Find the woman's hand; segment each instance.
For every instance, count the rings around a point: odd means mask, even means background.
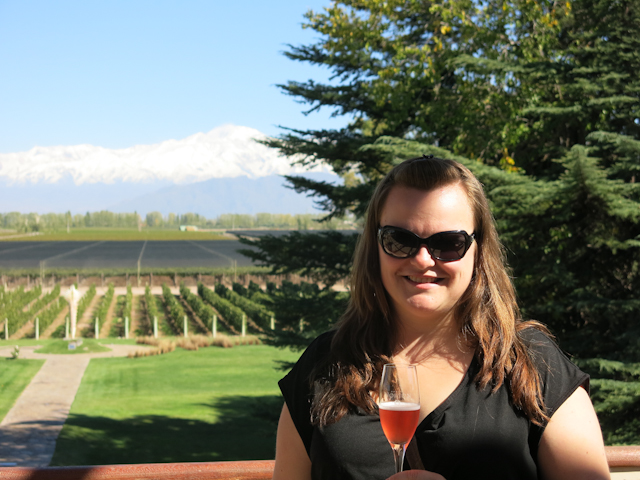
[[[409,470],[411,471],[401,472],[396,474],[388,478],[387,480],[446,480],[444,477],[436,473],[422,470]]]

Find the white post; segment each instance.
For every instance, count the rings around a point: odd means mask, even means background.
[[[125,318],[124,335],[126,340],[127,338],[128,340],[129,326],[129,319],[127,315]]]
[[[275,329],[275,320],[273,316],[271,316],[270,323],[270,329],[273,330]]]
[[[70,319],[70,335],[72,339],[75,339],[76,334],[77,322],[77,310],[80,297],[79,293],[73,284],[66,295],[69,301],[70,313],[69,311]]]
[[[69,337],[69,317],[65,317],[65,338],[68,339]]]
[[[212,318],[212,336],[215,338],[217,335],[217,316],[215,313]]]
[[[38,340],[39,340],[39,319],[40,318],[36,317],[35,322],[35,339]]]
[[[241,336],[244,337],[246,336],[246,315],[243,314],[242,317],[242,329]]]
[[[99,322],[98,317],[95,317],[95,324],[94,328],[95,332],[95,339],[98,339],[99,337]]]
[[[157,316],[154,316],[153,319],[153,332],[154,338],[158,338],[158,323]]]
[[[5,318],[4,327],[5,340],[7,340],[9,339],[8,332],[8,320],[9,319]]]
[[[187,316],[183,316],[183,331],[184,337],[188,337],[188,331]]]

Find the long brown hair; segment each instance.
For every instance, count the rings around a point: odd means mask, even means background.
[[[383,365],[389,362],[396,342],[397,330],[390,302],[381,280],[377,236],[382,211],[391,188],[400,186],[427,191],[457,183],[465,189],[473,212],[477,247],[473,279],[455,307],[455,317],[460,323],[460,334],[469,345],[475,348],[475,356],[481,367],[474,380],[479,389],[490,385],[494,392],[506,381],[515,407],[523,411],[532,422],[541,425],[548,420],[544,406],[540,379],[520,335],[523,330],[530,327],[543,328],[535,322],[522,322],[517,304],[515,291],[508,272],[504,250],[499,240],[492,214],[481,184],[467,168],[455,161],[429,157],[420,157],[405,161],[394,167],[378,185],[369,203],[363,231],[355,251],[351,279],[351,299],[337,327],[326,363],[318,366],[313,376],[315,393],[312,409],[312,422],[323,425],[335,422],[352,409],[359,408],[370,413],[375,412],[375,404],[370,393],[377,391]]]

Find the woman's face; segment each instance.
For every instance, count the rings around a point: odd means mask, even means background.
[[[475,240],[462,259],[455,261],[445,262],[432,258],[424,244],[415,256],[402,259],[395,258],[385,253],[380,245],[378,245],[382,282],[392,302],[396,319],[402,323],[409,322],[419,326],[426,322],[437,321],[447,318],[460,298],[466,290],[472,278],[476,248]],[[463,230],[470,234],[474,231],[474,217],[464,188],[456,183],[429,191],[424,191],[400,186],[392,188],[382,210],[380,226],[392,226],[404,228],[423,238],[428,237],[439,232],[455,230]]]

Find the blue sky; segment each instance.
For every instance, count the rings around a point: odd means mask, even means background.
[[[328,71],[289,60],[281,53],[287,45],[311,43],[318,36],[314,31],[302,29],[303,15],[309,9],[318,10],[330,4],[330,0],[208,0],[32,0],[0,0],[0,153],[25,151],[37,146],[89,144],[111,148],[121,148],[183,138],[228,123],[255,128],[269,135],[278,135],[278,125],[297,128],[336,128],[346,124],[346,118],[330,118],[330,110],[303,116],[304,106],[282,93],[275,85],[290,80],[326,80]]]

